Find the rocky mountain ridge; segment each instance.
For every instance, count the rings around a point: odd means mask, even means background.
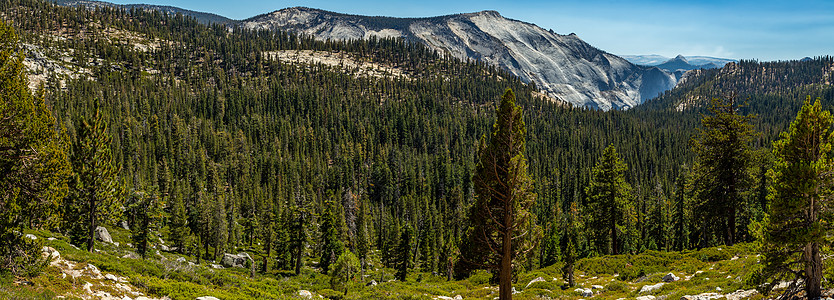
[[[576,105],[606,110],[631,108],[675,86],[680,76],[656,67],[636,65],[618,56],[606,52],[589,45],[574,34],[562,35],[527,22],[506,18],[496,11],[488,11],[422,18],[404,18],[350,15],[303,7],[291,7],[239,21],[213,14],[197,12],[174,7],[142,4],[119,5],[106,2],[87,0],[54,0],[58,5],[95,7],[102,6],[129,9],[157,10],[171,14],[181,14],[191,16],[205,24],[216,23],[253,29],[284,30],[301,32],[322,40],[333,39],[402,38],[423,44],[434,50],[462,59],[479,60],[505,69],[527,82],[532,82],[548,97]]]
[[[239,25],[251,29],[288,30],[301,32],[323,40],[332,39],[402,38],[424,44],[433,49],[463,59],[479,60],[506,69],[526,82],[532,82],[550,96],[576,105],[604,109],[627,109],[674,87],[676,83],[675,76],[658,68],[635,65],[624,59],[591,46],[574,34],[561,35],[532,24],[503,17],[496,10],[425,18],[402,18],[349,15],[302,7],[293,7],[258,16],[241,21]]]

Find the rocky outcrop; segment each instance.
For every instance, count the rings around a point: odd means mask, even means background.
[[[105,227],[99,226],[95,229],[95,237],[100,241],[108,243],[113,243],[113,241],[109,233]]]
[[[251,261],[253,259],[246,253],[240,253],[236,255],[225,253],[221,261],[221,265],[228,268],[230,267],[245,268],[247,261]]]

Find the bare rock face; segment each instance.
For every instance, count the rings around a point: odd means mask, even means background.
[[[533,82],[549,96],[580,106],[587,106],[605,110],[631,108],[675,86],[677,80],[674,75],[655,67],[637,66],[620,57],[600,50],[586,43],[574,34],[561,35],[529,23],[505,18],[495,11],[490,11],[425,18],[400,18],[348,15],[301,7],[293,7],[254,17],[240,22],[241,27],[256,29],[285,30],[300,32],[322,40],[331,39],[338,40],[367,39],[373,37],[397,37],[421,43],[438,52],[450,54],[458,58],[480,60],[507,70],[527,82]]]

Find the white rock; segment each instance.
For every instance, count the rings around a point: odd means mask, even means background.
[[[605,288],[601,285],[592,285],[591,288],[594,289],[603,289]]]
[[[196,298],[196,300],[219,300],[218,298],[211,296],[204,296]]]
[[[220,265],[214,264],[210,264],[211,267],[215,269],[224,269],[224,267]]]
[[[53,237],[52,237],[47,238],[48,241],[53,241],[57,239]]]
[[[45,246],[43,247],[42,248],[42,253],[43,257],[48,257],[51,255],[53,261],[58,260],[61,258],[60,253],[55,249],[51,247]]]
[[[662,277],[662,281],[665,282],[671,282],[678,281],[680,278],[671,272]]]
[[[657,297],[650,295],[646,295],[648,296],[641,296],[636,298],[636,300],[653,300]]]
[[[586,297],[592,297],[594,294],[592,290],[588,288],[578,288],[573,291],[580,293],[581,296]]]
[[[538,282],[547,281],[542,277],[537,277],[529,282],[525,287],[525,289],[534,283]]]
[[[111,274],[108,274],[104,275],[104,278],[109,280],[118,282],[119,280],[115,275]]]
[[[701,293],[703,294],[695,295],[686,295],[681,297],[681,300],[707,300],[716,299],[724,297],[724,295],[717,293]]]
[[[83,271],[85,271],[91,278],[98,279],[102,278],[102,275],[100,271],[97,267],[93,265],[88,263],[87,266],[84,267]]]
[[[433,299],[444,300],[454,300],[454,298],[446,296],[437,296]]]
[[[720,292],[721,291],[722,291],[721,287],[716,287],[716,289],[715,290]]]
[[[739,259],[739,257],[737,256],[735,256],[730,259],[731,261]]]
[[[461,295],[457,295],[452,299],[455,300],[463,300],[463,297]]]
[[[91,289],[93,285],[90,283],[88,282],[84,284],[83,289],[83,290],[89,294],[91,294],[93,293]]]
[[[299,290],[298,293],[299,297],[306,299],[308,299],[312,298],[312,294],[310,291],[306,290]]]
[[[99,226],[95,229],[95,238],[103,242],[109,243],[113,243],[112,237],[111,236],[105,227]]]
[[[37,236],[36,236],[32,234],[26,234],[24,237],[34,240],[37,240]]]
[[[653,285],[644,285],[641,289],[639,293],[649,293],[659,289],[664,285],[666,284],[665,282],[661,282]]]

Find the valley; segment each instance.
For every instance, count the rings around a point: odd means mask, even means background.
[[[829,225],[830,150],[833,57],[824,55],[799,60],[769,61],[707,57],[616,56],[587,43],[574,34],[563,35],[491,10],[424,18],[366,17],[295,6],[241,20],[169,6],[112,4],[93,1],[8,0],[0,8],[0,299],[639,299],[776,299],[781,296],[826,299],[834,294]]]

